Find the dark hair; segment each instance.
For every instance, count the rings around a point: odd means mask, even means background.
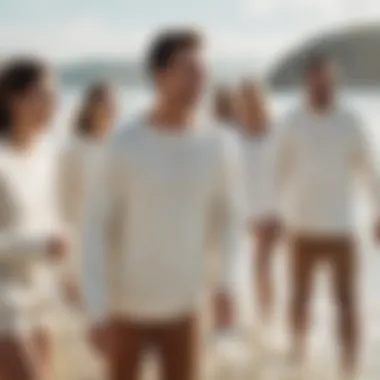
[[[83,100],[79,110],[75,125],[75,132],[83,136],[88,136],[91,134],[93,126],[92,119],[92,114],[93,108],[97,105],[107,97],[110,91],[110,85],[106,82],[99,82],[93,84],[89,86],[85,92]]]
[[[171,63],[172,60],[175,55],[184,50],[197,47],[202,43],[202,36],[197,31],[190,29],[181,29],[179,30],[170,30],[160,33],[152,42],[148,51],[147,58],[147,68],[150,74],[154,74],[158,70],[167,68]]]
[[[22,95],[24,93],[42,78],[48,71],[48,66],[43,62],[37,59],[31,58],[15,58],[6,63],[0,71],[0,137],[7,137],[11,131],[12,125],[12,117],[9,105],[12,96]]]

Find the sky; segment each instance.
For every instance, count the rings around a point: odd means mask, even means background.
[[[135,59],[142,55],[151,35],[161,28],[172,26],[199,26],[205,33],[208,40],[208,53],[214,60],[255,60],[259,64],[267,64],[293,47],[306,41],[310,38],[333,29],[369,22],[380,21],[380,1],[376,0],[0,0],[0,56],[25,52],[31,52],[43,55],[52,60],[62,62],[73,61],[90,57],[104,58]]]

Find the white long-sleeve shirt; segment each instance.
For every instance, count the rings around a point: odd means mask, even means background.
[[[107,244],[105,250],[98,257],[88,254],[85,259],[86,274],[83,279],[88,311],[91,317],[96,320],[114,313],[142,320],[167,320],[195,311],[202,289],[208,244],[212,230],[222,256],[221,287],[230,291],[236,278],[237,255],[241,250],[245,225],[243,218],[242,201],[243,196],[242,171],[238,143],[229,133],[211,128],[197,128],[179,133],[161,132],[147,122],[141,121],[119,133],[108,148],[107,156],[106,173],[98,187],[102,187],[106,192],[99,196],[99,204],[105,201],[106,216],[100,220]],[[95,224],[100,221],[89,218]]]
[[[293,232],[310,235],[346,235],[354,232],[355,220],[353,210],[354,203],[355,177],[359,176],[365,179],[370,191],[376,217],[380,216],[380,182],[370,142],[367,139],[358,118],[352,113],[340,106],[336,106],[329,113],[319,114],[306,107],[295,111],[287,118],[279,140],[279,154],[280,176],[286,181],[289,198],[289,202],[286,208],[286,218],[289,227]]]
[[[62,232],[56,200],[56,157],[47,144],[40,142],[31,151],[24,153],[18,151],[2,142],[0,148],[0,334],[11,332],[15,333],[25,329],[30,329],[43,322],[43,318],[57,299],[58,293],[55,266],[46,259],[48,239]]]
[[[252,136],[248,136],[242,133],[241,140],[247,190],[247,198],[249,206],[249,219],[255,221],[259,221],[268,217],[276,217],[279,211],[279,204],[276,171],[276,159],[274,139],[271,133],[258,137]]]

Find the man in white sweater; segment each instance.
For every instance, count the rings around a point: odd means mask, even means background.
[[[108,339],[112,347],[108,354],[111,380],[138,380],[139,365],[146,349],[150,347],[157,351],[162,369],[162,380],[190,380],[196,378],[198,342],[198,302],[203,293],[203,277],[206,267],[207,246],[211,229],[222,256],[222,267],[218,292],[215,302],[215,314],[218,325],[226,326],[232,322],[233,314],[232,294],[236,256],[241,248],[244,223],[242,204],[242,184],[238,142],[225,131],[193,124],[193,116],[203,91],[205,75],[201,53],[201,39],[195,32],[184,31],[162,33],[153,43],[148,54],[148,66],[155,88],[155,99],[151,111],[127,128],[122,130],[112,139],[107,150],[105,176],[99,185],[106,192],[98,198],[106,203],[106,215],[101,218],[101,232],[105,235],[106,249],[97,258],[92,251],[86,254],[84,285],[88,313],[95,326],[107,325]]]
[[[374,167],[374,161],[370,153],[370,146],[365,138],[362,126],[355,114],[339,105],[335,89],[335,77],[334,68],[330,61],[325,58],[319,58],[311,61],[307,67],[305,81],[307,93],[306,103],[287,118],[280,141],[279,151],[281,174],[289,185],[289,204],[286,222],[291,238],[291,273],[290,278],[292,282],[291,327],[294,337],[294,353],[296,360],[300,359],[305,350],[305,335],[309,324],[308,312],[315,271],[319,263],[328,265],[332,275],[332,289],[338,309],[338,325],[342,355],[342,369],[348,373],[352,373],[357,363],[358,337],[357,305],[355,295],[357,288],[357,255],[354,238],[355,227],[353,212],[355,178],[357,174],[367,181],[373,202],[373,209],[377,223],[375,228],[378,239],[380,230],[380,181]]]

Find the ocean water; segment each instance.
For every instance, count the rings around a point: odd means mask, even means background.
[[[380,379],[380,313],[380,247],[377,247],[371,236],[370,206],[365,197],[365,191],[358,189],[358,197],[356,205],[360,260],[360,288],[359,292],[362,338],[362,368],[359,380],[376,380]],[[322,268],[321,272],[316,281],[315,298],[313,305],[313,313],[310,342],[310,356],[311,364],[316,370],[317,375],[310,375],[307,379],[329,379],[330,370],[337,358],[337,353],[335,347],[335,309],[329,293],[329,278]],[[273,353],[286,347],[287,337],[285,326],[287,316],[286,307],[286,301],[288,296],[287,285],[287,270],[286,249],[280,247],[274,259],[274,266],[273,276],[276,286],[278,302],[276,313],[276,319],[273,325]],[[370,138],[370,143],[375,151],[380,151],[380,91],[368,93],[343,93],[342,98],[346,105],[359,113]],[[54,132],[54,138],[63,141],[70,132],[72,116],[77,106],[79,93],[73,91],[68,91],[63,94],[61,101],[61,106]],[[120,99],[122,120],[127,120],[136,114],[148,104],[150,96],[147,92],[141,89],[120,91]],[[275,121],[280,121],[282,116],[298,102],[297,94],[276,95],[272,94],[270,100]],[[280,361],[280,355],[273,354],[273,360],[268,362],[269,367],[274,368]],[[245,303],[249,304],[252,300],[252,289],[246,289]],[[246,287],[252,287],[247,280]],[[380,162],[376,156],[379,166]]]

